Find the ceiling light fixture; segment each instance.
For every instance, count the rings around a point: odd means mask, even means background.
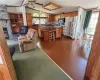
[[[51,2],[50,2],[44,6],[43,7],[43,8],[51,11],[54,10],[61,8],[61,6],[55,3]]]
[[[24,5],[27,7],[31,8],[35,8],[35,4],[38,5],[43,6],[43,4],[37,3],[36,4],[36,0],[28,0],[28,2]]]
[[[31,8],[35,8],[35,4],[36,0],[29,0],[26,6]]]

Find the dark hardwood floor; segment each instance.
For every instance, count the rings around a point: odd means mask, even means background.
[[[60,67],[72,78],[74,79],[72,80],[83,80],[85,72],[85,70],[86,66],[89,53],[90,49],[84,48],[82,45],[83,41],[77,40],[73,40],[69,38],[65,37],[61,38],[63,39],[58,39],[55,41],[49,42],[45,42],[41,40],[38,42],[38,45],[50,58]]]

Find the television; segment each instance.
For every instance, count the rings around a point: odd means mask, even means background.
[[[64,26],[65,24],[65,18],[62,18],[58,19],[59,26]]]

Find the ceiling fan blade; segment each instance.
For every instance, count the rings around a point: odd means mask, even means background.
[[[30,2],[36,2],[36,0],[27,0]]]
[[[43,6],[43,4],[37,3],[35,3],[35,4]]]

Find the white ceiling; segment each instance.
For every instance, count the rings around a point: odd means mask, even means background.
[[[57,10],[51,11],[46,10],[41,7],[42,6],[36,5],[36,9],[41,10],[45,12],[52,13],[57,13],[68,12],[77,11],[79,6],[80,6],[86,9],[95,8],[100,7],[100,0],[38,0],[35,2],[39,3],[44,4],[44,5],[48,3],[49,2],[53,2],[60,5],[61,7],[62,5],[62,8]],[[0,4],[4,4],[14,6],[20,6],[23,1],[24,0],[0,0]],[[28,0],[25,0],[26,3]]]
[[[37,0],[37,2],[45,4],[49,2],[54,2],[64,7],[71,6],[76,6],[76,7],[80,6],[84,8],[94,8],[100,6],[100,0]]]
[[[60,8],[60,9],[50,11],[45,9],[38,5],[35,5],[35,9],[38,10],[49,13],[55,14],[67,12],[77,11],[78,9],[78,7],[69,6]]]
[[[20,6],[22,4],[23,0],[0,0],[0,4],[3,4],[11,6]]]

